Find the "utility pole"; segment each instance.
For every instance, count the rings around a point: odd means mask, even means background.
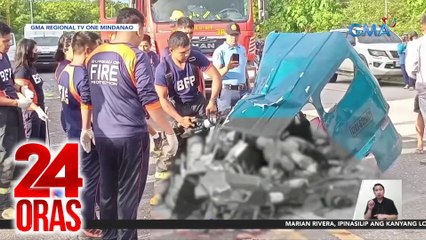
[[[385,17],[388,18],[388,0],[385,0]]]
[[[10,17],[10,1],[12,0],[6,0],[6,21],[9,26],[11,26]]]
[[[30,15],[31,19],[31,24],[33,24],[33,0],[29,0],[30,4],[30,14],[31,16]]]

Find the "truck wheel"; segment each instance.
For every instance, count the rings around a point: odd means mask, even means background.
[[[330,77],[329,83],[335,83],[337,80],[338,74],[335,73],[331,78]]]

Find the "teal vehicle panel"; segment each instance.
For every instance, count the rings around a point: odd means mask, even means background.
[[[370,153],[375,156],[379,168],[383,171],[387,170],[401,154],[402,148],[402,140],[388,116],[389,106],[380,90],[380,85],[354,49],[339,32],[313,33],[274,33],[269,34],[266,41],[261,63],[254,88],[251,93],[240,100],[228,116],[225,126],[251,135],[275,138],[280,138],[297,113],[308,103],[312,103],[315,107],[332,140],[340,145],[356,158],[361,159]],[[322,91],[341,64],[347,58],[351,59],[355,66],[355,72],[353,81],[342,99],[337,104],[327,111],[323,107],[320,96]]]

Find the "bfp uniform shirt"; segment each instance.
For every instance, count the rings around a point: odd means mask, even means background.
[[[89,81],[88,80],[87,71],[84,66],[67,65],[61,73],[58,80],[58,84],[64,117],[65,126],[63,126],[66,131],[69,138],[80,138],[81,131],[82,127],[82,123],[81,108],[91,108],[91,102]]]
[[[13,71],[9,60],[7,54],[2,54],[0,53],[1,54],[0,65],[0,95],[3,96],[13,99],[18,99],[18,97],[15,89],[14,86],[15,83],[13,79]]]
[[[119,43],[105,43],[94,50],[87,60],[88,75],[90,83],[90,89],[92,100],[94,123],[94,132],[97,137],[117,138],[137,136],[141,133],[148,131],[145,119],[147,114],[145,109],[156,108],[161,107],[157,94],[154,88],[154,79],[149,57],[143,52],[136,47],[129,44]]]
[[[37,105],[37,106],[41,106],[44,107],[44,100],[43,81],[42,79],[34,67],[25,66],[21,66],[15,70],[15,82],[22,86],[27,85],[30,90],[34,93],[33,103]]]

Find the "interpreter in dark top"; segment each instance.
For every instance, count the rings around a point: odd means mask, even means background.
[[[370,200],[367,204],[366,209],[363,217],[367,220],[373,219],[382,220],[394,220],[398,219],[398,211],[394,203],[391,199],[385,198],[384,195],[385,190],[383,185],[379,183],[374,185],[373,190],[376,198]]]
[[[28,109],[23,112],[23,116],[25,132],[26,139],[37,139],[44,142],[46,138],[46,130],[45,122],[47,119],[45,112],[43,84],[43,81],[33,64],[37,59],[37,46],[35,41],[31,39],[25,39],[25,38],[18,41],[15,59],[15,69],[14,73],[15,77],[15,82],[19,85],[28,87],[33,93],[33,103]]]
[[[73,59],[71,63],[66,66],[59,76],[58,84],[62,105],[65,127],[68,140],[80,141],[82,130],[86,131],[92,128],[91,123],[92,106],[91,105],[90,86],[86,69],[84,64],[86,56],[96,48],[98,43],[95,41],[101,37],[93,32],[77,32],[73,35],[71,44],[73,53]],[[98,154],[91,141],[85,141],[81,140],[84,151],[80,151],[81,171],[85,181],[84,187],[82,193],[82,201],[83,203],[82,216],[85,223],[91,220],[96,220],[95,209],[95,202],[99,203],[97,196],[100,175]],[[84,229],[83,232],[87,237],[101,237],[101,231],[93,229]]]
[[[93,131],[83,131],[82,137],[93,137],[93,132],[100,161],[100,202],[101,220],[136,220],[138,209],[143,194],[148,173],[150,143],[146,119],[147,113],[165,133],[170,149],[169,153],[174,156],[177,151],[178,141],[173,129],[161,107],[159,100],[154,88],[154,79],[150,62],[148,56],[137,48],[143,37],[144,15],[137,10],[132,8],[123,8],[118,13],[116,24],[139,24],[139,31],[118,31],[111,43],[106,43],[96,48],[86,60],[87,65],[93,111]],[[137,239],[137,229],[104,229],[103,239]]]

